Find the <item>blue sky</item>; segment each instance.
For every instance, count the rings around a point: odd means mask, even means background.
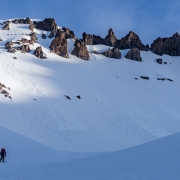
[[[17,18],[27,17],[34,18],[41,18],[52,17],[56,19],[58,25],[67,27],[73,30],[78,38],[81,38],[82,33],[85,31],[86,33],[100,35],[104,38],[106,36],[109,28],[113,29],[118,39],[124,36],[131,30],[137,33],[141,39],[144,44],[150,44],[158,37],[166,37],[172,36],[172,34],[176,32],[180,32],[180,1],[176,0],[116,0],[28,0],[21,0],[15,1],[11,0],[1,1],[0,11],[1,13],[0,19]]]

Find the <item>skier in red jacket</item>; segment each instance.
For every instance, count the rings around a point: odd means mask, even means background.
[[[6,152],[4,148],[2,148],[0,154],[1,154],[0,163],[1,161],[4,162],[4,157],[6,157]]]

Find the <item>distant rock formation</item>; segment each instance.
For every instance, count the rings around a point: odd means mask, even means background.
[[[10,30],[10,24],[11,22],[10,21],[6,21],[4,27],[3,26],[2,30]]]
[[[113,30],[110,28],[108,32],[108,34],[105,38],[105,45],[115,47],[117,39],[115,35],[114,34]]]
[[[22,53],[29,53],[30,52],[30,48],[28,44],[23,44],[20,49]]]
[[[128,51],[127,55],[125,57],[128,59],[138,61],[142,61],[142,58],[140,56],[140,52],[138,48],[133,48],[129,51]]]
[[[47,18],[42,21],[37,21],[39,22],[34,21],[33,24],[34,24],[34,28],[40,29],[41,30],[50,31],[54,33],[56,33],[58,28],[56,23],[55,19],[51,18]]]
[[[41,35],[42,39],[46,39],[46,35],[44,34]]]
[[[33,33],[34,31],[34,26],[31,22],[29,28]]]
[[[94,45],[101,44],[105,44],[105,40],[99,36],[87,34],[84,32],[82,36],[83,36],[83,37],[82,41],[86,44],[84,45]]]
[[[11,49],[13,44],[15,44],[11,41],[8,42],[3,45],[5,45],[5,49]]]
[[[83,41],[77,40],[75,42],[75,46],[74,44],[75,47],[71,54],[74,55],[79,58],[85,60],[89,60],[89,53],[85,44],[86,43],[81,42]]]
[[[121,57],[121,53],[119,49],[117,48],[113,48],[111,49],[110,49],[102,53],[101,54],[107,57],[111,58],[120,59]]]
[[[116,47],[123,50],[126,49],[138,48],[140,50],[146,50],[146,49],[145,45],[143,45],[140,39],[137,34],[133,33],[135,32],[130,31],[126,36],[121,39],[116,41],[116,43],[115,47]]]
[[[76,41],[76,38],[74,32],[68,28],[63,27],[62,30],[63,30],[65,34],[65,38],[68,39],[75,39]]]
[[[42,52],[42,47],[40,46],[36,48],[33,54],[37,57],[41,59],[44,59],[48,57],[45,57],[43,51]]]
[[[32,41],[37,42],[38,37],[37,39],[36,34],[34,31],[31,35],[30,33],[31,39]]]
[[[64,34],[62,32],[61,36],[55,38],[51,43],[50,47],[49,47],[51,52],[52,52],[56,54],[65,58],[69,58],[68,51],[68,43],[66,39]]]
[[[177,33],[175,33],[172,37],[166,38],[160,38],[160,37],[155,40],[154,41],[151,45],[151,51],[156,54],[159,55],[168,54],[166,55],[175,56],[180,56],[180,35]]]
[[[32,22],[28,16],[26,19],[18,19],[12,20],[12,23],[17,24],[31,24]]]

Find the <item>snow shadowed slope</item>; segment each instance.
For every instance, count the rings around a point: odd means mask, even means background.
[[[51,40],[47,38],[46,40],[41,38],[41,33],[48,34],[50,32],[35,30],[39,41],[34,46],[30,45],[31,50],[34,50],[37,46],[41,45],[45,54],[47,59],[39,59],[34,56],[33,52],[25,54],[18,52],[14,54],[7,53],[4,47],[5,42],[12,40],[15,41],[22,38],[31,38],[22,33],[30,33],[27,25],[19,25],[11,24],[11,30],[7,31],[0,30],[0,37],[3,41],[0,44],[0,82],[11,88],[9,92],[12,97],[12,101],[1,94],[0,99],[1,108],[0,119],[1,126],[43,144],[59,150],[77,152],[94,152],[119,150],[141,144],[149,141],[176,133],[180,131],[180,112],[179,106],[180,98],[178,95],[180,87],[179,57],[175,57],[163,56],[163,60],[168,63],[160,65],[154,62],[158,56],[150,52],[140,52],[144,62],[137,62],[125,59],[126,51],[122,51],[122,58],[119,60],[107,58],[101,55],[97,55],[91,54],[90,61],[84,61],[79,59],[72,55],[67,59],[62,58],[50,52],[48,48],[50,44]],[[110,47],[98,45],[96,46],[88,46],[89,51],[95,50],[102,52]],[[157,81],[158,77],[172,78],[174,82],[166,81]],[[69,40],[69,54],[73,48],[73,40]],[[141,75],[151,77],[148,81],[140,78]],[[68,100],[65,95],[70,96],[71,100]],[[80,95],[81,99],[76,98]],[[13,57],[17,57],[16,61]]]

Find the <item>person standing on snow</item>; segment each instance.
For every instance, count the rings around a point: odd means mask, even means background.
[[[4,148],[2,148],[0,153],[1,155],[0,163],[1,161],[4,162],[4,157],[6,157],[6,152]]]

